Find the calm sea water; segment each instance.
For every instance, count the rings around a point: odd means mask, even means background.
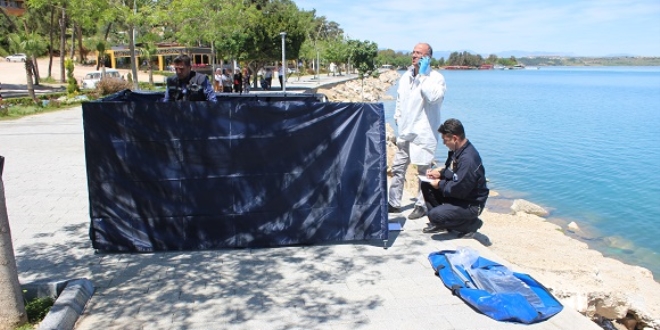
[[[548,220],[563,225],[575,220],[582,232],[572,235],[608,256],[650,269],[656,280],[660,280],[660,67],[545,67],[535,70],[441,71],[447,81],[447,91],[442,112],[443,120],[452,117],[460,119],[466,127],[466,134],[479,150],[485,165],[490,188],[503,195],[497,199],[489,199],[489,204],[497,205],[514,198],[523,198],[545,207],[552,212]],[[393,124],[394,101],[385,101],[385,111],[388,122]],[[441,144],[436,154],[438,159],[444,161],[447,149]],[[395,97],[397,85],[388,92]]]

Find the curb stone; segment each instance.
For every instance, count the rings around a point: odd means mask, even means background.
[[[49,312],[39,325],[37,330],[64,330],[73,329],[78,318],[82,313],[87,302],[95,291],[91,281],[84,279],[75,279],[69,280],[53,282],[29,283],[21,286],[23,290],[26,290],[26,299],[49,296],[56,299]]]

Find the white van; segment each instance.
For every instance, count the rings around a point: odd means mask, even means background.
[[[85,75],[82,81],[82,89],[92,89],[96,88],[96,84],[101,80],[102,71],[94,71]],[[120,74],[117,70],[113,69],[105,69],[105,76],[108,77],[121,78]]]

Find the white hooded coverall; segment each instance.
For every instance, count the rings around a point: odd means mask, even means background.
[[[427,170],[432,163],[437,146],[440,133],[437,130],[441,124],[441,118],[440,111],[446,88],[444,77],[438,72],[432,70],[428,76],[424,75],[413,76],[414,68],[412,67],[400,78],[397,96],[394,118],[398,128],[397,145],[398,149],[393,162],[392,168],[393,178],[391,182],[389,193],[389,204],[395,207],[400,207],[407,166],[411,163],[416,164],[420,175],[425,175]],[[425,207],[423,198],[420,190],[415,205]]]

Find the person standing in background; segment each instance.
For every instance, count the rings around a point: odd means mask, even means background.
[[[441,125],[440,112],[446,89],[445,79],[439,72],[431,70],[430,63],[432,55],[432,47],[427,43],[419,43],[414,48],[412,54],[412,64],[402,76],[399,81],[394,119],[398,129],[398,134],[396,142],[397,148],[392,165],[392,177],[388,200],[388,213],[400,213],[406,171],[409,164],[415,164],[419,175],[425,175],[432,164],[437,146],[439,134],[435,129]],[[421,191],[419,191],[413,210],[408,218],[412,220],[420,218],[426,215],[426,205]]]
[[[166,88],[163,102],[176,101],[203,101],[205,100],[215,102],[217,101],[213,88],[206,75],[198,73],[192,70],[191,61],[189,55],[180,55],[174,59],[173,64],[176,75],[166,78]]]
[[[270,90],[271,88],[273,76],[273,72],[272,72],[271,68],[266,68],[265,73],[265,79],[266,85],[265,89]]]
[[[218,92],[222,92],[222,69],[220,68],[216,68],[214,78],[214,91]]]
[[[243,89],[243,77],[241,73],[240,69],[236,69],[233,78],[233,83],[234,93],[242,93]]]
[[[246,68],[243,68],[243,91],[245,91],[245,93],[249,93],[250,89],[250,78],[251,76],[249,72],[249,70],[246,66]]]
[[[231,93],[232,91],[232,78],[228,70],[229,69],[223,69],[222,82],[223,92],[226,93]]]
[[[280,84],[282,91],[283,89],[283,83],[284,67],[280,64],[278,67],[278,77]]]

